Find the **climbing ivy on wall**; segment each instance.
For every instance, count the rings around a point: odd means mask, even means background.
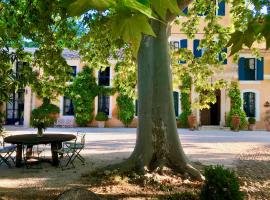
[[[232,116],[234,115],[238,115],[240,118],[240,127],[238,128],[242,129],[246,127],[247,123],[246,117],[246,113],[244,111],[242,106],[242,102],[241,95],[238,82],[234,82],[236,81],[232,82],[231,83],[228,95],[230,97],[231,101],[231,107],[230,111],[227,116],[226,123],[227,121],[227,126],[232,127]]]
[[[120,94],[116,99],[118,108],[118,112],[117,116],[119,120],[121,120],[126,127],[131,123],[134,117],[135,112],[133,100],[132,98],[126,95],[124,95]]]
[[[181,103],[181,108],[182,112],[179,117],[180,125],[180,126],[185,128],[188,127],[188,117],[191,113],[192,112],[191,109],[190,95],[192,82],[191,78],[188,74],[184,74],[182,78],[182,86],[180,87],[181,91],[181,95],[180,99]]]
[[[101,86],[97,86],[96,78],[94,77],[93,70],[86,66],[85,66],[81,72],[79,72],[77,76],[74,80],[72,84],[67,88],[66,95],[72,99],[74,105],[75,119],[77,124],[81,126],[85,126],[92,121],[94,117],[93,113],[94,109],[94,98],[100,94],[105,94],[110,95],[114,93],[114,89]]]

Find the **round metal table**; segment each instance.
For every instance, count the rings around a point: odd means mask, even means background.
[[[4,137],[4,142],[7,143],[15,144],[17,145],[16,158],[16,167],[21,167],[22,165],[22,149],[24,145],[30,145],[47,144],[51,144],[52,160],[52,165],[54,166],[58,166],[59,162],[58,157],[56,150],[61,149],[62,147],[62,142],[68,141],[72,140],[76,138],[76,136],[72,134],[60,134],[49,133],[45,134],[41,137],[37,136],[37,134],[25,134],[9,136],[5,138]]]

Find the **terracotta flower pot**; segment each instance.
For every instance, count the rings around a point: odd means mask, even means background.
[[[55,119],[59,118],[59,113],[52,113],[48,115],[50,116],[48,117]]]
[[[196,116],[195,116],[191,114],[191,115],[188,116],[188,119],[189,127],[192,131],[193,130],[196,128],[197,121]]]
[[[98,128],[104,128],[105,126],[105,121],[97,121]]]
[[[256,124],[249,124],[248,126],[248,130],[253,131],[257,130],[256,129]]]
[[[234,115],[233,117],[232,115],[232,130],[237,131],[239,131],[240,121],[240,117],[238,115]]]

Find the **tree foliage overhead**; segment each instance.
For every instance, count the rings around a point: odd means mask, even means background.
[[[232,16],[234,27],[234,31],[231,35],[231,38],[227,46],[231,46],[231,55],[238,52],[245,47],[251,48],[255,41],[265,43],[265,48],[268,49],[270,48],[270,8],[270,2],[266,0],[247,0],[249,1],[241,0],[233,0],[232,3]]]

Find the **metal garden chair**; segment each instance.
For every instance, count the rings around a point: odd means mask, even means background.
[[[16,150],[16,145],[10,145],[6,146],[4,142],[4,137],[2,134],[0,137],[2,137],[3,141],[1,144],[0,151],[0,165],[5,164],[10,168],[12,167],[11,163],[9,162],[12,161],[14,165],[15,163],[15,157],[12,157],[12,155]]]
[[[28,169],[42,169],[40,157],[40,155],[43,151],[39,149],[39,146],[37,145],[36,144],[34,149],[34,145],[31,145],[27,144],[29,145],[24,145],[23,150],[23,156],[25,167]]]
[[[64,167],[69,167],[67,166],[72,165],[73,168],[75,168],[74,161],[75,159],[79,159],[82,163],[83,164],[85,164],[85,160],[83,156],[80,154],[83,149],[84,149],[85,143],[85,136],[86,134],[81,132],[77,132],[77,136],[75,140],[70,142],[65,142],[64,141],[63,146],[61,149],[57,150],[57,152],[60,156],[61,159],[67,158],[67,160],[65,164],[63,165],[60,159],[60,166],[63,170]]]

